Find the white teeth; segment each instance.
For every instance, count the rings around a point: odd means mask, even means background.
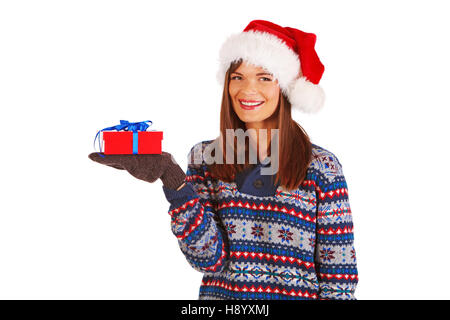
[[[254,106],[262,104],[263,102],[250,103],[248,102],[241,101],[242,104],[248,106]]]

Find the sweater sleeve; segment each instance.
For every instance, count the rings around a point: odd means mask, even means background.
[[[209,173],[203,160],[201,158],[201,164],[194,162],[194,150],[198,158],[199,151],[201,155],[204,146],[202,141],[191,149],[188,156],[188,165],[185,182],[185,186],[178,191],[167,188],[163,185],[163,190],[167,199],[170,203],[169,214],[171,217],[171,227],[173,234],[177,237],[180,248],[190,265],[196,270],[205,273],[210,273],[219,272],[223,270],[227,255],[226,239],[224,230],[217,218],[214,197],[214,190]]]
[[[315,257],[316,272],[319,280],[319,299],[346,300],[357,300],[354,294],[358,280],[358,276],[354,243],[352,215],[349,201],[347,184],[343,173],[342,166],[337,158],[333,153],[329,153],[329,155],[321,157],[322,174],[318,175],[316,183],[317,201],[317,219]]]

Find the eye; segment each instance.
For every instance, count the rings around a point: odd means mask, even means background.
[[[236,75],[235,76],[231,76],[230,79],[231,80],[240,80],[241,78],[240,76]],[[267,77],[262,77],[259,79],[266,79],[263,81],[272,81],[272,79]],[[235,79],[238,78],[240,79]]]

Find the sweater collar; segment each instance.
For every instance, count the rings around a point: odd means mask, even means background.
[[[267,156],[262,162],[258,161],[258,163],[247,169],[236,174],[236,178],[235,181],[239,192],[252,195],[259,196],[274,196],[279,184],[275,182],[275,178],[276,174],[272,175],[261,175],[261,167],[266,167],[270,165],[270,160]]]

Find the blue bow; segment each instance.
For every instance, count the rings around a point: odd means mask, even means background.
[[[133,133],[133,154],[137,154],[138,144],[138,131],[146,131],[148,128],[152,123],[152,121],[150,120],[139,122],[130,122],[126,120],[120,120],[120,124],[118,125],[105,128],[98,131],[95,137],[94,142],[94,150],[95,148],[95,142],[99,136],[100,132],[108,130],[113,130],[122,131],[120,130],[128,131],[132,131]],[[99,140],[99,147],[100,153],[102,152],[101,147],[100,138]],[[150,125],[146,123],[150,121]],[[100,154],[100,156],[104,157],[104,155]]]

